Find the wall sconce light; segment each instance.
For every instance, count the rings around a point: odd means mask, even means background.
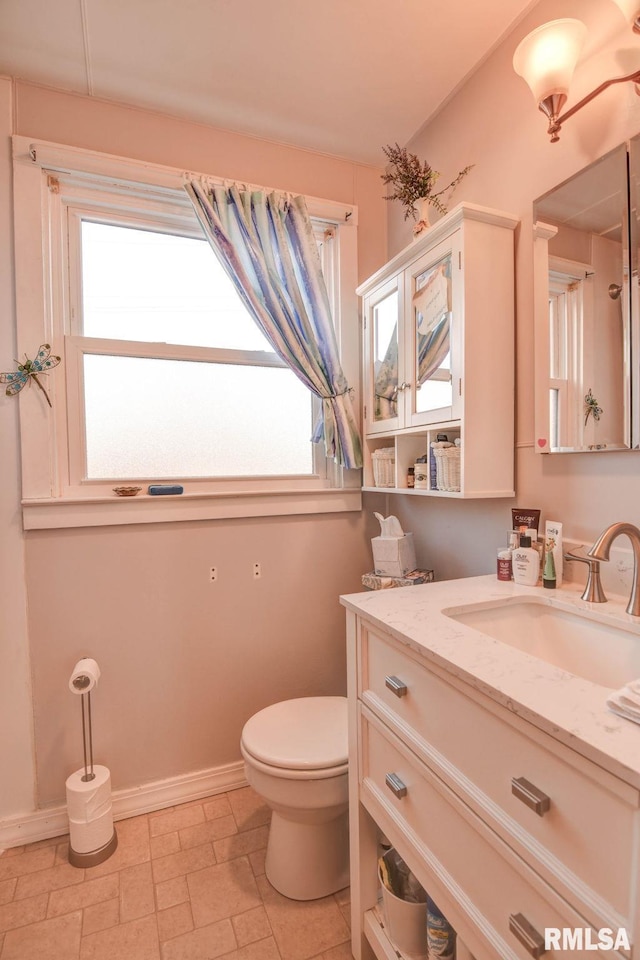
[[[635,33],[640,33],[640,3],[636,0],[613,0],[617,5],[634,31]]]
[[[552,142],[557,142],[562,124],[612,84],[630,81],[636,83],[640,82],[640,70],[628,75],[607,80],[563,114],[559,114],[567,100],[569,87],[587,32],[585,25],[577,19],[563,19],[550,22],[539,27],[524,38],[515,51],[513,61],[514,71],[528,83],[540,110],[549,118],[548,132]],[[640,11],[637,7],[638,0],[615,0],[635,30],[636,23],[640,23]]]

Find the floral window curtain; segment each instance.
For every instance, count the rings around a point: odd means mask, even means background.
[[[398,347],[397,324],[396,324],[383,360],[375,369],[374,392],[374,399],[375,403],[374,416],[376,420],[385,420],[397,416],[398,376]]]
[[[312,392],[322,400],[322,419],[311,438],[316,442],[324,436],[326,455],[347,468],[362,467],[362,447],[348,384],[341,367],[327,293],[312,227],[303,197],[274,192],[209,185],[191,179],[185,185],[206,236],[254,319],[277,354]]]
[[[419,388],[432,377],[444,360],[450,348],[451,306],[451,259],[450,255],[422,276],[427,280],[416,291],[413,297],[413,304],[416,315],[417,349],[417,387]]]
[[[418,336],[418,387],[422,386],[426,381],[430,379],[445,359],[450,349],[450,314],[445,314],[428,336]]]

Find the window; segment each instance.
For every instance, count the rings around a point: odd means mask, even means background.
[[[47,165],[36,171],[42,223],[43,304],[49,307],[41,342],[51,342],[54,354],[64,351],[63,363],[55,372],[54,432],[56,449],[51,453],[51,501],[114,499],[113,486],[124,483],[146,486],[153,481],[182,483],[188,498],[239,497],[248,497],[278,496],[280,506],[259,512],[288,512],[283,492],[312,493],[309,509],[317,509],[317,494],[341,490],[344,473],[325,461],[323,445],[310,442],[319,403],[271,349],[204,236],[178,176],[174,187],[158,186],[145,168],[136,182]],[[344,259],[340,220],[315,215],[313,222],[335,317],[344,325]],[[38,476],[26,452],[27,487],[24,500],[30,501],[29,476]],[[20,270],[20,244],[17,230],[17,265]],[[16,184],[17,223],[21,205]],[[226,515],[244,515],[237,507]],[[222,515],[219,504],[210,514]],[[34,498],[48,498],[43,489]]]
[[[549,272],[549,389],[550,445],[552,450],[563,449],[578,449],[582,443],[582,388],[583,373],[580,358],[582,350],[582,333],[585,314],[589,312],[592,290],[589,271],[576,269],[570,274],[556,269]],[[561,264],[566,270],[568,261]]]
[[[271,350],[205,238],[161,231],[164,224],[104,223],[91,218],[96,214],[69,211],[70,249],[78,248],[79,281],[70,292],[74,352],[83,407],[84,437],[80,438],[78,461],[87,452],[79,474],[85,480],[155,480],[209,477],[310,476],[316,472],[311,442],[313,396]],[[174,353],[173,346],[194,348]]]

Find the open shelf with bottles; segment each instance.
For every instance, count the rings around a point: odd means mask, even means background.
[[[446,437],[446,442],[453,443],[460,438],[460,423],[439,425],[437,429],[411,431],[401,434],[384,437],[380,436],[366,441],[365,448],[364,489],[391,492],[400,492],[418,495],[430,494],[462,496],[461,490],[446,490],[437,486],[434,456],[435,451],[431,446],[431,442],[438,442],[438,437]],[[394,481],[389,485],[379,482],[376,469],[375,454],[379,449],[393,451],[394,464],[392,471],[386,471],[387,476],[391,473]],[[420,457],[427,457],[426,467],[427,481],[426,488],[413,488],[409,486],[408,475],[409,468],[414,466]],[[462,454],[460,446],[460,458]]]
[[[498,450],[492,455],[490,447],[484,447],[477,436],[467,440],[460,420],[439,424],[432,429],[419,429],[367,438],[364,445],[364,491],[399,493],[414,496],[428,496],[449,497],[454,499],[514,497],[514,488],[500,485],[505,476],[513,482],[513,466],[504,463]],[[408,472],[422,456],[427,456],[427,488],[409,487]],[[384,472],[392,477],[392,485],[381,484],[376,466],[376,454],[378,450],[393,451],[393,468]],[[436,457],[438,449],[445,455],[452,454],[452,465],[444,464],[439,472]],[[451,443],[453,447],[432,447],[433,443]]]

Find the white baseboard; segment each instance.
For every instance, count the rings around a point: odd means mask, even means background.
[[[213,795],[246,786],[243,761],[238,762],[149,783],[133,788],[112,792],[112,803],[114,820],[125,819],[178,804],[198,800]],[[68,821],[66,804],[55,806],[0,820],[0,850],[54,837],[68,833]]]

